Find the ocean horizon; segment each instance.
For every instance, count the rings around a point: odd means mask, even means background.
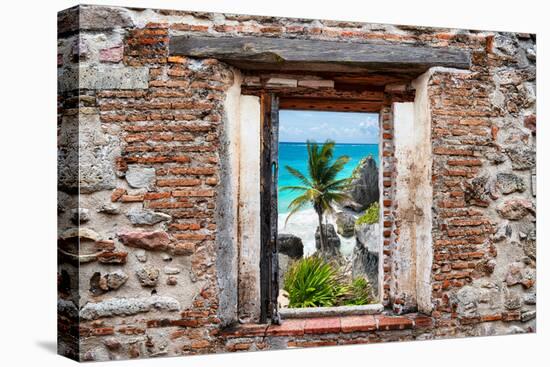
[[[307,175],[307,155],[306,142],[279,142],[279,151],[278,212],[284,214],[288,212],[288,206],[293,199],[298,195],[296,192],[288,191],[281,191],[280,188],[284,186],[300,185],[300,181],[289,173],[284,166],[288,165]],[[379,165],[379,144],[345,143],[336,143],[334,150],[334,158],[345,155],[349,156],[350,160],[337,177],[338,179],[350,177],[358,163],[365,157],[372,155],[378,167]]]

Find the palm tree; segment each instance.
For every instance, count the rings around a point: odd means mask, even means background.
[[[308,174],[307,176],[293,167],[286,165],[288,172],[298,179],[302,185],[298,186],[287,186],[281,187],[281,190],[287,190],[299,192],[299,196],[292,200],[288,207],[290,211],[285,222],[285,226],[291,216],[308,204],[311,204],[318,216],[321,253],[324,257],[326,249],[326,225],[324,232],[322,229],[323,217],[326,211],[333,212],[333,205],[351,199],[345,191],[349,186],[350,182],[350,178],[340,179],[335,178],[349,161],[349,156],[341,156],[332,161],[334,150],[335,142],[331,140],[327,140],[324,144],[320,145],[314,142],[307,141],[308,163]]]

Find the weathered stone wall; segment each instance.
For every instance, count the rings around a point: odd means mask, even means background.
[[[91,6],[79,6],[58,14],[59,130],[59,353],[79,360],[102,360],[254,349],[343,344],[349,335],[298,332],[255,339],[221,331],[235,319],[238,299],[236,278],[239,235],[230,224],[236,222],[235,162],[228,144],[229,113],[226,107],[227,94],[237,78],[235,69],[217,60],[169,56],[168,42],[173,35],[243,36],[248,35],[376,43],[399,43],[462,48],[472,51],[472,67],[469,71],[435,70],[427,82],[431,118],[433,171],[431,306],[430,324],[422,324],[422,332],[406,331],[417,323],[401,323],[396,330],[377,327],[349,331],[356,342],[384,341],[455,336],[502,334],[535,330],[535,202],[531,176],[535,166],[535,35],[312,20]],[[397,312],[413,311],[417,301],[392,292],[397,282],[392,255],[399,246],[401,220],[395,207],[396,179],[391,102],[414,100],[414,92],[388,89],[381,113],[383,169],[383,304]]]

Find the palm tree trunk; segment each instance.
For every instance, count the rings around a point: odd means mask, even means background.
[[[325,231],[323,231],[323,226],[322,228],[323,222],[323,215],[321,211],[317,211],[319,223],[319,228],[320,246],[321,254],[324,259],[325,255]]]

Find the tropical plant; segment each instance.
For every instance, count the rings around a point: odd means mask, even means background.
[[[373,224],[378,222],[379,220],[379,212],[380,208],[378,202],[373,202],[367,209],[364,214],[359,217],[356,221],[356,224],[360,225],[361,224]]]
[[[325,143],[320,145],[314,142],[307,141],[308,163],[308,171],[307,175],[288,165],[285,166],[289,173],[298,179],[302,185],[281,187],[281,190],[287,190],[299,192],[299,196],[292,200],[288,207],[290,211],[286,219],[285,225],[291,216],[309,204],[311,204],[317,214],[319,223],[320,245],[321,254],[325,257],[326,249],[326,225],[323,232],[323,217],[326,211],[332,212],[334,203],[341,203],[351,198],[346,192],[351,182],[349,178],[339,179],[336,178],[339,173],[349,161],[349,156],[341,156],[333,160],[335,142],[328,139]]]
[[[284,278],[284,289],[288,292],[289,302],[289,307],[293,308],[316,307],[324,307],[336,305],[340,297],[344,295],[345,290],[342,286],[340,276],[336,268],[330,263],[318,256],[311,256],[299,260],[291,264]]]
[[[347,286],[345,290],[346,294],[342,298],[342,305],[365,305],[373,302],[373,291],[371,285],[365,277],[360,276],[353,279],[351,285]]]

